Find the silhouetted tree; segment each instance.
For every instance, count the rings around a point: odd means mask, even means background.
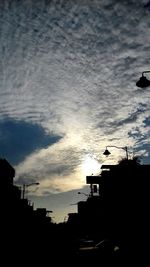
[[[136,156],[131,159],[124,158],[119,161],[118,164],[118,165],[125,166],[125,165],[134,166],[141,165],[141,159],[138,157],[140,156]]]

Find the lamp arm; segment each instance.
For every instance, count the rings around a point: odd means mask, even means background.
[[[144,75],[144,73],[150,73],[150,71],[143,71],[142,74],[142,78]]]
[[[127,146],[123,147],[121,147],[113,145],[111,146],[110,144],[110,146],[106,146],[106,150],[107,148],[108,147],[114,147],[120,149],[122,149],[126,151],[126,157],[128,161],[128,150]]]
[[[113,147],[121,149],[124,149],[126,151],[127,150],[127,146],[123,147],[121,147],[113,145],[111,145],[113,146],[110,145],[106,146],[106,150],[107,148],[108,147]]]

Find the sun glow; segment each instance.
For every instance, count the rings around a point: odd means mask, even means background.
[[[85,156],[87,157],[83,159],[85,160],[83,160],[81,168],[84,175],[92,175],[92,174],[96,175],[100,173],[100,168],[101,166],[99,162],[98,164],[98,161],[91,156],[87,155],[89,156]]]

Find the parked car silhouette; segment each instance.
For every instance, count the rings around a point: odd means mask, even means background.
[[[94,241],[90,240],[82,243],[82,246],[79,247],[79,254],[84,257],[85,256],[104,258],[108,257],[112,257],[118,255],[119,255],[120,251],[120,246],[115,242],[109,239],[105,239],[95,244],[94,245]]]

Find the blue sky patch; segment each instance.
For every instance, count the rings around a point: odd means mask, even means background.
[[[13,164],[17,164],[25,159],[25,157],[33,152],[38,149],[45,148],[59,141],[61,137],[61,136],[56,135],[52,134],[53,135],[48,135],[45,131],[40,125],[36,124],[29,123],[24,121],[18,121],[11,119],[8,119],[0,121],[0,157],[5,158]]]

